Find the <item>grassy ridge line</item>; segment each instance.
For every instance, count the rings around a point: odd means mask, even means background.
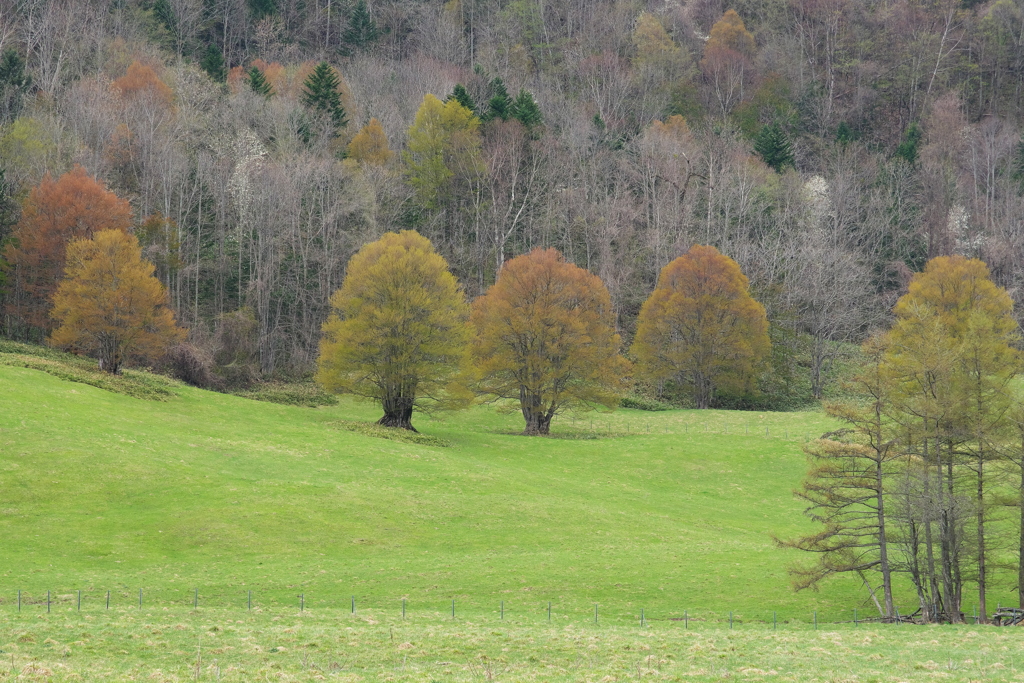
[[[22,615],[0,621],[0,675],[15,680],[86,681],[144,679],[159,681],[202,679],[230,682],[258,680],[431,681],[610,681],[640,679],[706,681],[728,679],[794,681],[872,681],[879,682],[953,680],[992,681],[1014,680],[1018,676],[1019,632],[988,627],[922,628],[900,626],[788,630],[703,628],[699,624],[687,630],[676,624],[651,624],[647,627],[561,624],[539,626],[464,620],[442,624],[415,618],[403,621],[378,615],[353,615],[337,612],[236,617],[225,612],[175,612],[138,613]]]

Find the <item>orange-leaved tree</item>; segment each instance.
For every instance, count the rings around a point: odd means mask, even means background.
[[[372,117],[369,122],[354,136],[347,149],[348,157],[362,163],[380,166],[384,166],[393,159],[394,154],[388,145],[387,137],[379,120]]]
[[[89,239],[75,240],[68,245],[65,273],[53,298],[53,317],[58,326],[49,338],[52,345],[82,351],[98,357],[101,369],[110,373],[119,373],[125,360],[132,357],[148,360],[158,359],[170,345],[184,341],[186,331],[176,325],[174,315],[168,306],[166,289],[155,276],[153,264],[143,259],[140,245],[134,235],[112,229],[98,231]]]
[[[40,339],[52,330],[49,314],[53,295],[64,270],[66,247],[71,240],[90,237],[101,229],[129,230],[132,223],[132,211],[128,202],[109,191],[79,166],[54,181],[48,174],[30,193],[24,205],[22,215],[3,254],[10,290],[6,312],[16,322],[15,326],[21,336]]]
[[[469,307],[444,258],[436,252],[429,240],[414,231],[387,234],[363,247],[351,258],[343,285],[331,298],[332,314],[324,324],[316,378],[327,390],[350,394],[380,402],[385,413],[378,424],[414,430],[411,422],[413,410],[427,402],[445,407],[458,403],[449,387],[459,372],[471,332],[468,325]]]
[[[480,393],[494,397],[518,400],[525,422],[524,435],[548,434],[553,416],[567,409],[587,409],[599,406],[614,408],[627,388],[631,365],[619,353],[620,339],[614,328],[615,319],[608,290],[598,276],[564,260],[556,249],[537,249],[506,262],[495,285],[474,302],[472,318],[477,334],[472,350],[476,384]]]
[[[662,269],[657,286],[640,310],[637,332],[632,348],[641,375],[652,381],[671,380],[691,388],[696,407],[708,409],[718,388],[750,389],[759,366],[768,355],[770,346],[765,308],[749,295],[747,279],[736,262],[709,246],[695,245],[684,255],[674,260]]]

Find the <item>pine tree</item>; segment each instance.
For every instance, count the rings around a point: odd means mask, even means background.
[[[917,123],[911,123],[906,132],[904,139],[898,147],[895,153],[895,157],[904,159],[911,166],[916,165],[918,156],[918,151],[923,135],[923,133]]]
[[[527,128],[531,129],[542,123],[542,115],[540,110],[531,93],[522,88],[512,104],[511,111],[511,117],[519,121]]]
[[[252,16],[256,21],[277,12],[276,0],[249,0],[248,3]]]
[[[252,66],[246,74],[245,81],[252,91],[267,98],[271,97],[274,93],[273,87],[266,79],[264,75],[256,66]]]
[[[25,60],[13,49],[6,49],[0,57],[0,125],[17,117],[20,111],[23,98],[31,86],[32,81],[31,76],[25,72]]]
[[[380,32],[368,9],[365,0],[358,0],[349,19],[348,25],[344,31],[342,37],[343,42],[351,48],[357,50],[365,48],[380,36]]]
[[[786,167],[794,165],[794,158],[792,144],[789,140],[787,135],[776,122],[762,127],[754,141],[754,150],[762,159],[765,163],[778,173],[782,172]]]
[[[451,94],[445,99],[445,103],[449,102],[453,100],[460,104],[471,112],[476,113],[476,105],[471,96],[464,86],[461,84],[456,84]]]
[[[201,68],[208,73],[214,81],[222,83],[226,81],[226,67],[222,52],[215,45],[209,44],[200,63]]]
[[[491,96],[487,104],[487,111],[484,116],[484,120],[492,120],[496,118],[507,121],[511,114],[513,103],[501,78],[494,78],[490,84],[490,88]]]
[[[340,79],[332,67],[325,62],[321,62],[314,69],[310,76],[305,80],[301,100],[305,106],[330,117],[336,130],[346,126],[348,122],[347,116],[340,97]]]

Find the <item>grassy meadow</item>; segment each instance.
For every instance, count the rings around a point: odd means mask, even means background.
[[[417,417],[421,436],[396,435],[368,426],[379,414],[373,405],[348,401],[310,409],[207,392],[139,373],[124,377],[144,387],[144,398],[85,384],[0,349],[0,680],[152,677],[254,680],[277,675],[385,680],[572,680],[618,680],[647,676],[700,680],[734,676],[806,680],[1003,680],[1016,670],[1016,630],[852,625],[853,609],[868,617],[874,610],[854,578],[832,580],[821,592],[792,593],[785,566],[802,557],[774,546],[770,534],[789,536],[811,530],[791,492],[806,471],[801,442],[835,426],[821,412],[623,411],[557,418],[550,438],[522,437],[520,415],[488,405],[453,415]],[[898,605],[913,610],[909,586],[900,585]],[[1011,601],[1009,589],[989,599]]]

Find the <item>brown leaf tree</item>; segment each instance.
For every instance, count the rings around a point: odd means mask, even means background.
[[[40,184],[32,189],[25,203],[22,215],[3,254],[4,265],[11,287],[6,304],[9,329],[16,334],[31,339],[40,339],[52,330],[50,317],[51,301],[64,269],[66,247],[71,240],[91,237],[96,232],[103,229],[129,230],[132,223],[132,211],[128,202],[109,191],[79,166],[54,181],[48,174]]]
[[[495,285],[474,302],[472,320],[478,334],[472,349],[478,390],[484,395],[519,401],[525,422],[524,435],[548,434],[553,416],[567,409],[613,408],[626,388],[631,365],[619,353],[620,339],[614,328],[614,315],[608,290],[597,276],[564,260],[558,250],[538,248],[505,264]]]
[[[751,387],[758,366],[767,356],[769,349],[768,324],[764,307],[749,295],[747,279],[736,262],[709,246],[695,245],[687,253],[668,264],[661,272],[657,286],[639,312],[637,334],[631,351],[637,357],[639,374],[655,382],[672,380],[691,388],[697,408],[709,408],[717,389],[726,385],[740,389]]]
[[[65,274],[54,295],[52,316],[57,326],[50,338],[51,345],[82,351],[97,356],[102,370],[116,375],[127,358],[157,359],[169,346],[184,341],[186,331],[176,325],[173,312],[168,308],[166,290],[154,275],[154,265],[143,259],[138,240],[126,232],[111,229],[99,231],[89,239],[74,240],[68,247]]]

